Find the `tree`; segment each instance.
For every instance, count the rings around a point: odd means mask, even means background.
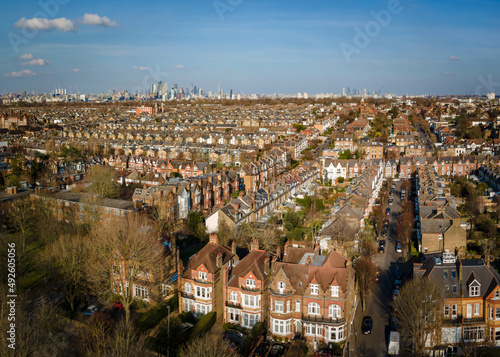
[[[69,304],[72,311],[75,309],[75,301],[84,296],[88,288],[87,276],[85,272],[88,261],[90,250],[83,237],[77,236],[62,235],[52,244],[47,252],[46,259],[52,273],[58,282],[62,287],[65,297]]]
[[[103,221],[90,233],[89,242],[92,246],[91,262],[87,266],[87,275],[93,289],[98,293],[108,290],[110,286],[114,292],[118,295],[126,313],[126,322],[130,322],[130,311],[132,303],[137,299],[134,285],[139,284],[148,288],[150,299],[159,299],[161,282],[165,279],[165,268],[164,247],[159,241],[157,236],[144,215],[138,214],[131,214],[121,222]]]
[[[21,233],[19,245],[21,248],[21,252],[24,253],[27,246],[30,242],[29,241],[30,236],[34,227],[34,221],[35,213],[33,209],[33,202],[29,199],[22,199],[17,201],[12,204],[8,211],[8,219],[10,223],[15,229]]]
[[[117,172],[114,170],[104,166],[96,165],[92,167],[92,168],[87,177],[90,183],[89,190],[90,193],[98,195],[103,198],[116,198],[120,192],[120,188],[117,181],[118,177]]]
[[[152,219],[156,222],[158,232],[163,233],[167,233],[171,232],[174,228],[174,221],[170,214],[169,210],[169,206],[167,202],[163,200],[159,200],[154,203],[151,211],[151,215]]]
[[[131,357],[148,355],[144,336],[140,335],[133,325],[122,320],[116,327],[112,336],[112,341],[110,347],[111,351],[110,357]]]
[[[369,298],[369,295],[374,283],[375,279],[376,268],[374,264],[369,257],[361,256],[355,261],[354,268],[356,273],[362,306],[362,310],[366,312],[366,305]]]
[[[418,356],[425,356],[425,341],[431,338],[431,335],[436,333],[441,325],[442,317],[442,306],[443,301],[441,289],[432,281],[425,277],[416,277],[404,285],[401,289],[399,295],[393,304],[394,311],[394,315],[397,320],[401,331],[401,335],[403,342],[400,346],[414,346],[414,353]],[[408,353],[413,351],[404,351]]]
[[[187,216],[186,221],[186,225],[188,229],[190,234],[198,238],[198,239],[205,240],[206,238],[206,231],[202,214],[198,211],[190,211]]]
[[[286,230],[290,232],[291,231],[299,226],[302,222],[302,220],[299,214],[293,211],[292,211],[285,213],[284,220],[284,226]]]
[[[356,229],[353,224],[349,223],[344,215],[340,215],[328,228],[328,231],[331,236],[332,243],[337,244],[341,246],[347,241],[352,241],[355,239]]]
[[[236,352],[232,352],[228,350],[227,346],[227,342],[223,341],[221,337],[216,338],[208,334],[205,335],[205,336],[197,338],[181,349],[179,356],[182,357],[235,357],[239,356]]]

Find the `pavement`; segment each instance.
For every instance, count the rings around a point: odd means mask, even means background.
[[[381,280],[375,287],[371,294],[367,305],[366,312],[362,311],[360,303],[355,314],[352,330],[348,340],[349,347],[346,351],[346,356],[353,357],[375,357],[387,355],[387,345],[390,329],[390,324],[391,304],[394,286],[394,277],[396,266],[400,266],[404,272],[407,269],[399,261],[403,254],[395,252],[395,231],[397,218],[402,210],[400,199],[401,182],[396,182],[394,200],[389,218],[389,229],[387,237],[385,237],[386,243],[385,253],[379,254],[375,257],[374,262],[376,266],[382,268],[381,276]],[[372,333],[368,335],[363,335],[361,331],[361,322],[364,316],[370,316],[374,319]]]

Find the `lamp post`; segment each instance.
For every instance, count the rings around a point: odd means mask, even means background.
[[[170,306],[171,305],[167,306],[168,310],[168,319],[167,324],[168,342],[167,353],[167,357],[169,357],[170,343]]]

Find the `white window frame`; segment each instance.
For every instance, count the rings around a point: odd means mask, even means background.
[[[342,310],[340,305],[336,304],[331,304],[329,307],[329,312],[328,316],[332,318],[337,318],[335,319],[341,318]]]
[[[195,296],[198,298],[203,299],[207,299],[205,300],[211,299],[211,294],[212,288],[210,287],[205,287],[195,286]]]
[[[254,289],[255,289],[256,284],[256,280],[254,279],[246,279],[246,284],[247,288]]]
[[[272,332],[275,334],[280,335],[287,335],[290,333],[291,329],[291,319],[287,320],[271,319]]]
[[[315,315],[319,316],[321,308],[320,309],[320,304],[316,303],[317,302],[313,302],[308,304],[308,314],[311,315]]]
[[[284,305],[283,301],[277,300],[275,300],[274,309],[275,312],[282,313],[284,312]]]
[[[338,286],[331,286],[331,296],[334,297],[339,297],[340,291],[340,287]]]
[[[190,283],[186,282],[184,285],[184,292],[187,294],[192,294],[192,287]]]
[[[301,310],[301,303],[299,299],[296,299],[295,304],[295,310],[296,312],[300,312]]]
[[[199,271],[198,278],[199,280],[206,281],[207,279],[207,272],[205,272]]]
[[[238,303],[239,298],[238,294],[239,295],[236,291],[231,291],[230,296],[230,301],[234,303]]]
[[[474,306],[474,316],[479,316],[480,314],[480,303],[475,303]]]
[[[310,294],[313,295],[318,295],[319,293],[319,285],[317,284],[311,284],[310,287]]]
[[[240,323],[240,309],[228,308],[228,314],[229,322],[234,323]]]
[[[480,296],[480,286],[469,286],[469,296],[473,297],[478,296]]]
[[[242,306],[245,307],[250,307],[252,308],[259,307],[260,296],[256,295],[254,295],[242,294],[241,299],[242,297]]]
[[[243,312],[241,318],[241,326],[246,328],[251,329],[256,323],[260,321],[260,314],[251,314]]]

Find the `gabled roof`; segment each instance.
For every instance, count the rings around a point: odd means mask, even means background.
[[[215,243],[208,243],[194,256],[189,260],[186,271],[190,277],[190,270],[192,269],[196,270],[202,265],[204,265],[209,273],[214,273],[219,270],[216,263],[218,253],[222,253],[222,263],[225,264],[235,256],[231,250],[219,244]]]

